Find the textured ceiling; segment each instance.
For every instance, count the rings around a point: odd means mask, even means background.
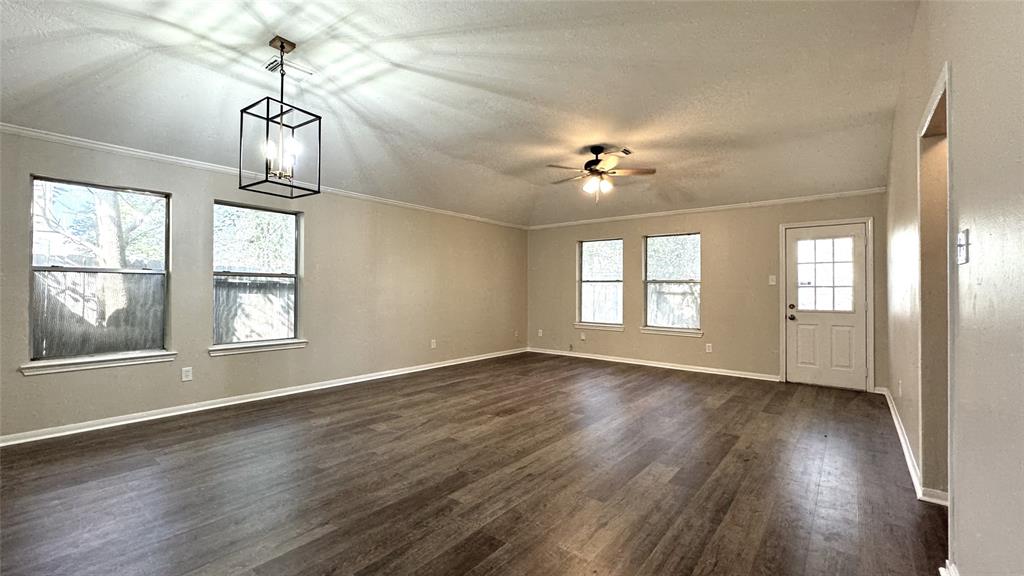
[[[17,2],[2,2],[2,122],[229,166],[237,165],[238,109],[276,90],[277,77],[261,67],[275,52],[265,44],[276,33],[300,44],[292,58],[318,71],[311,79],[290,87],[285,98],[324,116],[324,185],[519,224],[540,224],[872,188],[885,185],[891,126],[904,47],[917,8],[915,3],[847,2],[779,3],[370,2]],[[597,205],[574,184],[549,185],[564,173],[545,167],[547,163],[583,164],[582,146],[597,142],[627,145],[635,151],[619,167],[657,167],[657,176],[618,180],[616,190]]]

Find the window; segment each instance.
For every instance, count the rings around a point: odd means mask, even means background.
[[[622,324],[623,242],[620,238],[615,240],[585,241],[579,243],[580,278],[579,295],[579,320],[583,323],[612,324]]]
[[[33,180],[32,237],[32,263],[30,309],[31,360],[53,359],[108,353],[164,349],[167,271],[168,199],[166,195],[42,179]]]
[[[805,311],[831,311],[852,312],[854,308],[854,240],[852,236],[833,238],[798,240],[797,245],[797,273],[798,309]]]
[[[296,214],[217,203],[214,208],[214,344],[225,344],[295,338],[297,271],[297,239],[298,218]]]
[[[645,237],[645,269],[646,327],[695,330],[700,329],[701,278],[700,234],[653,236]]]

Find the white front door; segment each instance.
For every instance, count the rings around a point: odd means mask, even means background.
[[[858,223],[787,228],[785,233],[786,299],[783,312],[786,329],[786,380],[790,381],[862,390],[867,389],[867,354],[866,233],[866,224]]]

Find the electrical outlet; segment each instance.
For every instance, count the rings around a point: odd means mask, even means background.
[[[436,349],[437,347],[437,343],[436,339],[431,339],[430,342],[430,348],[432,349]]]
[[[580,332],[579,336],[581,341],[586,341],[586,335],[584,332]]]
[[[712,344],[708,343],[705,345],[705,349],[706,353],[711,353],[713,352],[713,348]]]
[[[539,337],[543,337],[543,329],[538,329],[537,332],[537,336]]]
[[[769,275],[768,280],[768,284],[773,286],[778,284],[777,283],[777,276],[775,275]]]
[[[514,330],[514,338],[518,338],[519,336],[519,332],[518,330]]]
[[[193,371],[192,367],[183,367],[181,370],[181,381],[184,382],[193,381]]]
[[[898,379],[897,397],[902,397],[902,379]]]

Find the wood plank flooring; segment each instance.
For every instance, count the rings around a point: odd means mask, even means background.
[[[327,574],[515,575],[935,575],[946,556],[946,509],[917,501],[883,396],[538,354],[524,354],[8,448],[0,451],[0,568],[4,575],[218,575],[275,576]]]

